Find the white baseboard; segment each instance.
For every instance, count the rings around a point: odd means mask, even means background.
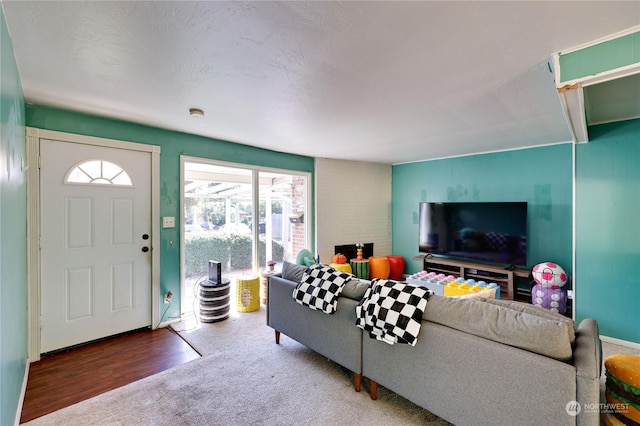
[[[614,344],[638,350],[640,350],[640,343],[631,342],[619,339],[601,335],[600,338],[603,342],[611,343]]]
[[[173,324],[181,321],[180,318],[173,318],[166,321],[160,323],[157,328],[165,328]]]
[[[28,380],[30,364],[28,358],[26,363],[22,386],[18,403],[15,419],[14,425],[17,426],[20,424],[21,414],[25,397]]]

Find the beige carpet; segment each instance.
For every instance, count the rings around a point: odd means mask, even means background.
[[[273,330],[265,325],[265,307],[253,313],[235,313],[228,320],[211,324],[197,324],[181,323],[175,326],[189,343],[204,356],[198,359],[31,421],[28,425],[247,425],[448,425],[445,421],[381,387],[376,402],[370,399],[366,379],[360,393],[354,392],[351,372],[309,350],[286,336],[281,337],[280,345],[275,344]]]

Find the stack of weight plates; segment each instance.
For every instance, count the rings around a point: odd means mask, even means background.
[[[207,280],[200,283],[199,297],[200,303],[200,321],[207,323],[222,321],[228,318],[230,314],[230,279],[222,278],[220,283]]]

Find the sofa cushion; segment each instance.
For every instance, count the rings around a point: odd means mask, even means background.
[[[308,270],[308,266],[295,264],[285,261],[284,260],[282,268],[282,278],[288,280],[298,283],[302,281],[303,274]]]
[[[333,314],[337,306],[338,298],[347,282],[353,278],[353,275],[336,270],[328,266],[319,264],[313,264],[304,274],[300,282],[293,291],[292,296],[297,303],[315,310],[319,310],[328,314]]]
[[[565,322],[569,325],[568,330],[568,336],[572,345],[574,344],[577,331],[577,325],[575,321],[558,313],[546,309],[542,307],[520,302],[500,299],[482,299],[482,301],[494,304],[529,314],[534,315],[552,320]]]
[[[344,287],[341,295],[345,297],[359,301],[364,295],[367,290],[372,283],[368,280],[353,278],[346,283]]]
[[[569,338],[571,325],[564,321],[546,318],[495,304],[477,300],[452,298],[433,295],[430,299],[427,307],[424,312],[423,319],[474,335],[564,361],[570,361],[572,357],[572,345]]]

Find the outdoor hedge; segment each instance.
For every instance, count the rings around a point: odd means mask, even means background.
[[[213,260],[221,262],[223,272],[234,270],[251,269],[252,256],[251,251],[251,236],[238,234],[219,234],[212,232],[185,234],[185,276],[201,275],[208,272],[208,261]],[[272,249],[273,259],[265,259],[266,243],[262,237],[259,241],[259,259],[260,267],[265,267],[267,260],[274,260],[279,262],[284,259],[284,248],[278,241],[272,241]]]

